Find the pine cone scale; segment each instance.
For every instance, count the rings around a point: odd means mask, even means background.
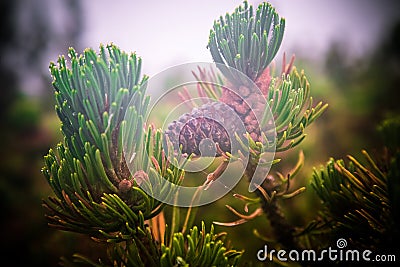
[[[217,143],[223,152],[232,152],[232,143],[235,138],[234,133],[243,128],[242,122],[238,121],[234,111],[225,104],[218,102],[211,102],[193,110],[190,114],[188,113],[183,115],[177,120],[169,124],[167,131],[165,132],[177,151],[180,146],[182,146],[182,153],[191,154],[198,156],[221,156],[216,150],[215,143]]]

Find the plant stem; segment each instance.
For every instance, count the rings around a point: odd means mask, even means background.
[[[272,196],[272,188],[265,183],[271,182],[267,180],[260,186],[263,188],[255,191],[258,197],[262,200],[261,207],[266,216],[269,220],[272,227],[272,231],[274,236],[278,242],[287,248],[294,249],[300,247],[297,243],[294,238],[294,227],[288,222],[277,201],[277,198],[273,198],[269,200],[265,199],[263,192],[260,190],[264,189],[266,193],[270,196]],[[254,174],[257,167],[257,161],[249,163],[246,169],[246,175],[249,181],[250,181]]]

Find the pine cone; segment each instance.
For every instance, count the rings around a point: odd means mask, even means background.
[[[210,156],[208,157],[220,156],[220,153],[217,151],[214,143],[217,143],[223,152],[230,152],[237,147],[236,139],[234,134],[243,135],[244,131],[243,123],[235,117],[235,112],[225,104],[217,102],[213,102],[202,105],[200,108],[194,108],[191,113],[187,113],[181,116],[177,121],[173,121],[168,127],[168,129],[165,133],[174,146],[176,151],[182,145],[182,153],[193,154],[197,156]]]
[[[222,95],[219,100],[220,101],[226,104],[233,109],[238,115],[242,121],[247,131],[250,135],[254,141],[261,141],[261,133],[259,124],[258,119],[261,119],[261,117],[265,108],[265,100],[257,88],[251,88],[244,86],[240,86],[237,90],[233,90],[225,87],[222,88]],[[230,88],[234,88],[231,85]]]

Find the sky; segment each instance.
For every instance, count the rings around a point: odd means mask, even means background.
[[[149,75],[153,75],[173,65],[196,61],[201,62],[208,62],[212,60],[209,52],[206,47],[209,33],[215,19],[227,12],[231,12],[243,1],[231,0],[213,0],[189,1],[185,0],[149,1],[118,0],[111,2],[107,0],[88,0],[83,2],[84,14],[84,28],[81,35],[81,46],[97,49],[100,43],[106,44],[112,42],[126,51],[135,52],[143,58],[143,72]],[[279,14],[286,19],[286,29],[280,53],[299,54],[316,59],[324,54],[332,41],[344,42],[352,55],[359,56],[373,48],[376,41],[395,18],[399,18],[399,8],[394,7],[394,1],[384,0],[379,1],[359,0],[269,0]],[[257,6],[260,1],[249,1],[253,6]]]
[[[8,57],[21,69],[21,88],[30,95],[39,95],[46,86],[42,75],[49,75],[48,70],[49,62],[56,61],[59,55],[66,55],[68,46],[76,47],[79,51],[87,47],[98,50],[99,45],[113,43],[127,52],[136,52],[143,60],[143,73],[152,76],[172,66],[192,62],[213,62],[210,53],[206,47],[210,30],[215,20],[228,12],[232,13],[236,7],[242,4],[242,0],[148,0],[144,1],[134,0],[90,0],[80,1],[83,11],[75,16],[82,16],[82,26],[72,18],[69,17],[65,7],[68,2],[64,0],[27,0],[21,2],[19,18],[21,36],[29,36],[25,46],[29,47],[30,41],[36,38],[30,31],[30,26],[36,18],[33,14],[46,17],[45,23],[51,23],[54,32],[49,33],[54,40],[54,45],[46,50],[45,56],[40,59],[40,71],[29,71],[29,67],[23,64],[24,53],[20,54],[10,53]],[[373,49],[376,43],[392,25],[395,20],[400,21],[400,0],[269,0],[280,16],[286,18],[286,26],[282,45],[275,59],[280,60],[283,52],[289,55],[295,54],[299,58],[307,58],[317,63],[321,60],[332,42],[337,42],[348,49],[345,55],[359,57]],[[62,39],[63,34],[72,31],[78,31],[78,43]],[[261,0],[248,0],[255,8]]]

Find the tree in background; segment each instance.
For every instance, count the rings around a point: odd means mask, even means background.
[[[54,143],[56,139],[44,124],[44,115],[55,101],[46,97],[39,99],[35,97],[37,93],[47,96],[49,79],[47,73],[43,73],[43,65],[49,52],[57,50],[64,46],[67,41],[75,44],[81,24],[80,6],[77,0],[65,1],[60,6],[65,12],[64,22],[62,17],[58,18],[64,28],[55,28],[47,8],[52,5],[54,1],[1,1],[0,6],[1,19],[0,42],[0,79],[1,83],[0,112],[2,123],[0,134],[1,145],[0,160],[0,181],[1,208],[4,213],[1,219],[1,234],[5,239],[6,245],[2,246],[2,255],[6,255],[4,264],[10,262],[14,265],[29,263],[33,265],[48,266],[56,264],[59,260],[59,253],[70,253],[71,246],[76,248],[76,238],[71,238],[62,233],[49,231],[43,216],[43,211],[40,207],[42,197],[49,191],[41,181],[39,169],[42,163],[42,157],[46,152],[48,147]],[[59,242],[72,243],[63,247],[52,245]],[[17,251],[22,252],[16,257],[10,257]]]

